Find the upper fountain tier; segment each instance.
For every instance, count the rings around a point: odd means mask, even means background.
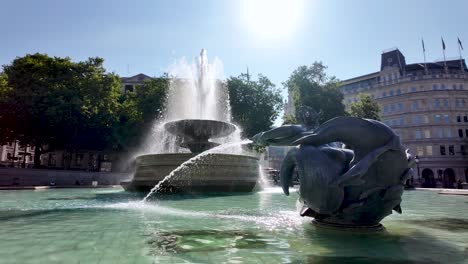
[[[226,137],[235,131],[235,126],[227,122],[215,120],[197,119],[184,119],[181,120],[169,122],[164,125],[165,129],[171,133],[182,138],[183,140],[180,146],[189,149],[193,153],[199,153],[219,145],[218,143],[208,141],[211,138],[215,138]]]

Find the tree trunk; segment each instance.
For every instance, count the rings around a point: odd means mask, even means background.
[[[36,168],[40,168],[41,166],[41,161],[40,157],[41,153],[41,145],[39,144],[35,144],[34,147],[34,166],[32,167]]]

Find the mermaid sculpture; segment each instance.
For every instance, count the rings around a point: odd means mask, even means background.
[[[401,214],[400,204],[405,182],[411,172],[412,158],[400,143],[399,137],[387,126],[379,121],[352,117],[340,117],[334,118],[313,129],[314,124],[309,120],[316,119],[320,114],[301,114],[307,117],[302,120],[305,125],[287,125],[257,134],[252,140],[256,143],[262,145],[296,146],[287,154],[282,164],[280,172],[280,179],[284,193],[289,196],[289,185],[296,167],[299,177],[299,193],[304,206],[300,215],[313,217],[316,224],[336,227],[365,228],[381,228],[380,221],[394,210]]]

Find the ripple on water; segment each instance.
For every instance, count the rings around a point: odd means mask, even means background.
[[[266,248],[267,244],[262,236],[243,230],[183,230],[181,231],[160,232],[153,234],[147,243],[151,246],[150,254],[157,255],[172,253],[205,252],[222,251],[230,248],[239,249],[257,249]]]
[[[444,218],[432,218],[421,220],[405,220],[404,222],[420,226],[422,226],[449,231],[458,232],[468,232],[468,219],[452,218],[446,217],[442,217]]]

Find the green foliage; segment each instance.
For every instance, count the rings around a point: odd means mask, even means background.
[[[122,96],[120,100],[122,104],[122,111],[120,114],[120,120],[119,125],[114,128],[115,139],[119,149],[128,150],[130,151],[132,147],[138,147],[144,138],[144,133],[150,131],[155,119],[159,118],[164,110],[167,97],[167,93],[169,89],[170,81],[167,75],[163,75],[163,76],[145,81],[143,85],[137,86],[134,92],[127,92]]]
[[[286,115],[286,113],[283,117],[283,123],[282,125],[294,124],[298,124],[298,122],[295,117],[294,115]]]
[[[310,66],[299,66],[283,84],[293,96],[294,105],[296,109],[300,109],[302,107],[308,107],[322,113],[319,119],[319,124],[334,117],[345,115],[345,108],[342,102],[344,97],[338,88],[339,82],[336,78],[327,76],[325,71],[327,67],[320,62],[315,62]],[[296,111],[296,120],[302,120],[298,115],[300,111]]]
[[[262,131],[269,130],[278,116],[283,104],[280,90],[276,88],[274,84],[266,77],[260,74],[258,76],[258,81],[251,80],[249,74],[242,74],[237,77],[230,77],[227,81],[227,85],[229,93],[230,102],[233,121],[238,124],[243,128],[243,136],[250,137]]]
[[[351,104],[350,109],[350,115],[355,117],[371,119],[378,120],[380,120],[380,108],[377,102],[376,102],[372,99],[370,95],[366,94],[359,94],[359,101]]]
[[[71,151],[79,148],[107,148],[111,139],[111,129],[118,120],[118,114],[120,110],[119,98],[120,80],[117,75],[105,73],[102,58],[91,58],[86,61],[75,63],[69,58],[50,57],[44,54],[37,53],[16,58],[11,64],[2,66],[7,77],[8,92],[6,96],[2,96],[2,112],[7,114],[1,115],[12,122],[6,123],[13,133],[13,137],[20,140],[24,144],[36,146],[35,165],[38,165],[40,153],[52,148],[64,148]]]

